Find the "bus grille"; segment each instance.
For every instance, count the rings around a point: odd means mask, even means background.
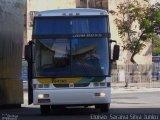
[[[53,83],[54,87],[59,88],[70,88],[83,87],[88,87],[90,83],[73,83],[71,84],[54,84]]]

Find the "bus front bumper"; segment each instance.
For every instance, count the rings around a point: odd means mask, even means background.
[[[46,89],[42,90],[36,89],[38,90],[33,90],[33,104],[36,105],[83,105],[90,104],[92,105],[97,104],[101,104],[110,103],[111,101],[111,89],[109,88],[94,88],[92,89]]]

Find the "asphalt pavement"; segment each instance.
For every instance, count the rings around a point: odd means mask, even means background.
[[[48,115],[44,116],[40,114],[40,111],[39,106],[29,105],[27,103],[27,93],[28,92],[24,91],[24,103],[21,108],[15,109],[0,109],[0,120],[37,120],[88,120],[138,120],[160,120],[160,88],[141,88],[137,89],[136,87],[131,87],[133,88],[112,88],[112,101],[109,113],[102,113],[98,110],[93,108],[95,107],[93,106],[87,108],[81,107],[73,107],[65,109],[60,109],[54,110]]]

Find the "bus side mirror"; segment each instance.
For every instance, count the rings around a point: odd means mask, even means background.
[[[119,45],[114,45],[113,52],[113,61],[115,61],[119,59],[120,47]]]
[[[34,55],[35,51],[34,48],[35,50],[35,46],[33,42],[31,40],[28,45],[25,46],[25,60],[27,60],[29,62],[34,62],[35,60],[35,53]]]

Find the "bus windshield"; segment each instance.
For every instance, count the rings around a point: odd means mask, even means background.
[[[58,77],[66,77],[87,76],[107,76],[109,73],[109,60],[108,49],[107,44],[108,44],[105,38],[82,38],[76,39],[78,38],[75,38],[71,39],[40,39],[36,41],[36,70],[37,76]]]
[[[84,16],[86,17],[39,17],[35,18],[34,22],[33,35],[33,39],[35,39],[36,47],[36,60],[35,64],[36,68],[36,76],[43,77],[82,77],[105,76],[109,75],[109,49],[108,47],[109,45],[107,37],[108,29],[108,18],[105,16],[90,17]]]

